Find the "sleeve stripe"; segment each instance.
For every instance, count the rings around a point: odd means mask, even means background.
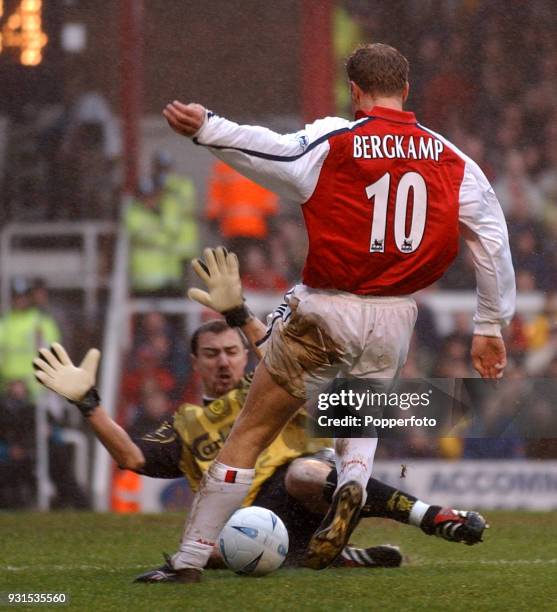
[[[285,156],[275,155],[259,151],[229,146],[215,145],[209,145],[199,142],[198,138],[193,138],[194,145],[205,146],[212,149],[223,150],[235,150],[250,156],[278,162],[295,162],[313,149],[334,136],[342,134],[353,130],[375,119],[374,117],[370,117],[365,120],[359,122],[351,127],[342,128],[335,130],[323,135],[309,145],[302,153],[291,156]]]

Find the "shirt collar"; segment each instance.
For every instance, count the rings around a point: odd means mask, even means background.
[[[396,122],[403,123],[413,124],[417,123],[415,115],[413,112],[397,110],[385,107],[375,106],[369,111],[358,110],[354,118],[359,119],[366,117],[374,117]]]

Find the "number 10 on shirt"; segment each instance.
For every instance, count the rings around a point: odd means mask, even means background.
[[[417,250],[422,240],[425,228],[427,205],[427,189],[426,184],[422,176],[415,172],[406,172],[400,179],[396,188],[394,227],[394,237],[396,246],[402,253],[411,253]],[[391,184],[391,173],[385,173],[382,177],[372,184],[366,187],[366,194],[368,199],[374,199],[370,246],[370,253],[384,252],[387,220],[387,209]],[[413,197],[412,216],[408,234],[406,234],[406,224],[409,195],[411,189]]]

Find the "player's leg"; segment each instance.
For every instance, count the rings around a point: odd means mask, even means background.
[[[289,494],[287,487],[287,479],[292,463],[279,467],[271,477],[263,483],[252,505],[263,507],[272,511],[281,518],[287,529],[289,537],[289,549],[284,563],[285,567],[301,567],[308,543],[313,533],[320,523],[327,508],[321,511],[303,504],[295,497]],[[350,552],[354,551],[353,557],[357,559],[356,563],[342,560],[337,566],[382,567],[395,567],[401,564],[402,558],[398,548],[386,545],[360,549],[351,548]],[[315,471],[315,476],[319,475],[319,466],[324,469],[325,476],[331,465],[325,464],[326,458],[319,453],[313,456],[319,459],[300,459],[294,461],[309,464],[305,466],[309,471]],[[293,492],[301,491],[298,482]],[[303,469],[299,463],[296,471]],[[321,485],[325,481],[321,477]],[[307,480],[308,485],[312,482]]]
[[[334,452],[330,449],[324,449],[311,456],[297,459],[289,464],[282,480],[282,487],[275,483],[271,492],[263,490],[254,503],[266,507],[276,512],[284,521],[290,535],[290,548],[287,563],[294,566],[302,565],[308,543],[329,508],[334,488],[327,500],[325,496],[325,489],[329,486],[327,478],[332,470],[336,475],[334,467]],[[368,568],[387,567],[399,567],[402,562],[402,555],[398,547],[387,544],[362,548],[347,545],[334,563],[334,567],[364,567]]]
[[[289,464],[285,477],[285,484],[287,493],[294,498],[307,509],[325,514],[329,509],[338,481],[333,449],[326,448],[310,456],[296,459]],[[417,524],[430,506],[407,493],[396,489],[374,478],[370,478],[366,486],[367,499],[361,510],[360,518],[374,517],[387,518],[404,523]],[[417,503],[417,510],[414,521],[410,516],[411,511]]]
[[[183,534],[179,552],[172,557],[172,565],[177,570],[199,570],[205,567],[221,529],[230,516],[241,504],[248,492],[254,477],[254,466],[258,456],[273,440],[287,422],[302,405],[303,400],[292,396],[276,383],[268,372],[264,364],[259,363],[246,402],[225,444],[202,481],[200,489],[194,500]],[[189,579],[191,571],[183,575],[185,580]]]
[[[330,508],[310,540],[304,562],[305,566],[317,570],[326,568],[334,562],[348,545],[349,539],[358,522],[361,509],[366,499],[366,491],[365,487],[370,476],[373,459],[377,445],[377,439],[366,439],[335,439],[335,461],[340,481],[332,497]]]
[[[183,476],[180,466],[182,451],[182,443],[178,433],[170,423],[165,421],[155,430],[140,437],[133,438],[132,442],[138,447],[144,458],[142,465],[136,472],[144,475],[156,478],[177,478]],[[165,561],[163,565],[145,572],[136,577],[135,582],[145,583],[174,582],[180,582],[185,581],[186,576],[179,574],[172,565],[170,557],[164,554]],[[199,577],[195,574],[186,577],[193,582]]]
[[[225,453],[224,457],[230,464],[223,463],[220,453],[202,479],[199,491],[194,499],[182,537],[180,549],[172,558],[165,556],[165,564],[138,577],[137,582],[198,582],[201,568],[219,566],[214,545],[223,526],[230,516],[241,504],[248,492],[254,477],[254,466],[260,452],[270,444],[276,435],[297,410],[303,401],[292,397],[276,384],[261,363],[257,369],[245,404],[222,450],[226,450],[230,439],[240,446],[239,452]]]
[[[417,309],[414,300],[407,298],[397,298],[366,301],[363,310],[362,322],[369,330],[361,355],[347,374],[351,379],[369,379],[371,384],[380,391],[388,389],[405,363],[417,314]],[[355,481],[365,490],[371,474],[374,456],[377,445],[377,438],[344,438],[335,441],[336,466],[338,476],[337,491],[348,482]]]
[[[364,340],[358,357],[345,373],[349,378],[364,379],[375,379],[375,384],[388,387],[391,380],[395,378],[405,362],[417,313],[416,303],[410,298],[380,298],[361,301],[354,297],[343,304],[342,312],[353,319],[353,327],[360,332]],[[366,499],[366,489],[371,473],[377,438],[347,438],[335,440],[335,448],[338,483],[329,511],[309,544],[305,565],[314,569],[324,569],[341,553],[357,523],[360,510]]]
[[[377,439],[336,439],[335,444],[335,458],[337,469],[342,479],[333,495],[330,507],[319,527],[314,534],[309,543],[304,565],[313,569],[323,569],[333,563],[347,545],[351,534],[358,523],[360,511],[365,500],[365,484],[369,478],[374,455],[377,444]]]
[[[315,530],[319,525],[330,506],[336,486],[336,473],[333,449],[324,449],[309,457],[304,457],[294,460],[288,467],[284,480],[287,497],[291,500],[285,512],[290,525],[291,542],[294,546],[292,553],[296,565],[300,564],[306,548]],[[364,567],[368,568],[387,567],[399,567],[403,561],[399,547],[388,544],[361,548],[347,544],[333,564],[334,567]],[[371,492],[368,482],[368,499]]]
[[[420,528],[426,535],[435,535],[449,541],[456,542],[462,542],[471,545],[481,542],[483,533],[488,526],[484,518],[478,513],[474,511],[460,511],[427,503],[404,491],[393,487],[374,478],[370,478],[366,487],[367,499],[360,513],[360,518],[376,517],[389,519]],[[323,492],[323,496],[326,501],[331,501],[336,488],[337,474],[333,468],[327,476]]]
[[[256,369],[253,381],[243,408],[235,422],[225,444],[219,453],[216,460],[222,463],[237,466],[241,468],[252,468],[261,452],[275,439],[277,435],[303,404],[305,400],[293,396],[275,382],[269,373],[265,364],[261,362]]]

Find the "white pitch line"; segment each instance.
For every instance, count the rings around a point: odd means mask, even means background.
[[[27,571],[31,570],[46,571],[50,569],[54,571],[66,571],[79,570],[86,571],[97,570],[107,572],[113,572],[142,569],[146,569],[147,565],[143,564],[142,565],[110,567],[95,565],[61,565],[43,566],[39,565],[25,566],[0,566],[1,570],[16,572]]]
[[[415,564],[416,566],[427,565],[444,566],[453,565],[553,565],[557,564],[557,558],[553,558],[551,559],[497,559],[471,560],[461,559],[439,560],[429,561],[416,559]],[[411,558],[409,564],[412,566],[413,562]]]
[[[557,558],[547,559],[541,559],[497,559],[473,560],[458,559],[431,561],[426,561],[417,559],[403,565],[426,566],[430,566],[473,565],[517,565],[534,566],[557,565]],[[123,571],[139,570],[149,568],[145,564],[140,565],[111,567],[95,565],[53,565],[43,566],[39,565],[27,566],[0,566],[0,570],[12,572],[21,572],[33,570],[38,571],[49,571],[64,572],[73,570],[88,571],[94,570],[112,573]]]

